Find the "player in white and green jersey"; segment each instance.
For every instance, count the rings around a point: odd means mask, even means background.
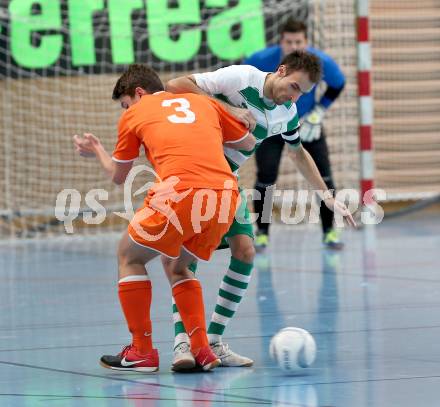
[[[168,81],[167,90],[176,93],[196,93],[212,95],[223,101],[226,107],[252,130],[257,140],[257,146],[266,138],[280,134],[289,146],[289,153],[299,169],[315,190],[324,191],[323,200],[330,209],[335,209],[348,218],[349,222],[354,222],[346,207],[333,199],[333,195],[327,188],[312,158],[302,146],[298,132],[299,122],[295,102],[303,93],[309,92],[320,79],[321,73],[321,66],[317,57],[307,52],[297,51],[285,57],[275,73],[262,72],[252,66],[236,65],[223,68],[213,72],[201,73]],[[208,328],[208,337],[213,350],[221,360],[223,366],[250,366],[254,363],[250,358],[233,353],[222,340],[224,329],[236,311],[249,283],[255,255],[253,243],[253,229],[249,219],[246,202],[242,201],[246,222],[235,220],[225,237],[231,251],[231,260],[219,290],[216,306]],[[173,370],[181,370],[193,366],[193,359],[189,349],[189,340],[176,307],[173,303],[173,318],[175,326],[175,344]],[[225,148],[225,155],[235,173],[253,152],[235,151]],[[167,261],[163,258],[163,265],[167,270]]]
[[[253,133],[257,141],[257,146],[268,137],[281,134],[286,141],[296,146],[301,142],[297,130],[299,126],[299,120],[295,103],[290,99],[279,106],[264,96],[263,91],[267,74],[251,66],[233,65],[216,71],[193,75],[194,81],[201,89],[232,106],[247,108],[257,122]],[[225,155],[234,173],[254,152],[242,152],[228,148],[224,148]]]

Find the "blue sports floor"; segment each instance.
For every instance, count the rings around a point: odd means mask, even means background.
[[[169,371],[172,354],[172,326],[170,290],[156,260],[151,266],[150,273],[153,284],[153,338],[160,352],[161,364],[159,374],[118,374],[97,365],[102,353],[116,353],[130,341],[116,295],[115,236],[4,243],[0,245],[0,406],[204,406],[288,406],[389,407],[440,406],[440,219],[434,215],[423,215],[413,219],[402,219],[385,222],[372,233],[361,231],[345,232],[346,249],[340,253],[329,253],[321,249],[318,227],[274,227],[271,246],[264,255],[259,255],[249,290],[236,316],[226,330],[225,337],[233,349],[255,359],[254,368],[220,368],[211,373],[174,374]],[[306,328],[314,335],[318,347],[317,360],[312,367],[293,377],[284,376],[269,359],[268,347],[271,336],[285,325]],[[228,262],[228,251],[217,252],[211,263],[200,265],[198,275],[204,285],[207,319],[211,314],[220,280]]]

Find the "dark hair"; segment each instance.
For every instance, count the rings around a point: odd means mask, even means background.
[[[135,88],[140,87],[149,93],[153,93],[159,91],[163,91],[164,87],[157,73],[151,68],[145,65],[137,64],[131,64],[128,68],[121,76],[118,80],[113,90],[112,99],[115,100],[119,100],[121,96],[127,95],[131,97],[135,96]]]
[[[281,37],[282,37],[284,33],[298,33],[303,32],[306,38],[307,38],[307,27],[305,23],[303,22],[290,17],[281,27],[279,32]]]
[[[309,52],[305,51],[296,50],[283,58],[280,65],[285,65],[287,69],[287,74],[296,71],[302,71],[308,73],[310,81],[317,84],[320,80],[322,75],[322,68],[321,63],[318,57],[313,54]]]

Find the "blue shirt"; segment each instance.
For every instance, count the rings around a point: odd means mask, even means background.
[[[336,62],[328,55],[322,51],[312,47],[307,47],[307,51],[317,56],[320,60],[322,64],[323,72],[322,80],[330,87],[336,89],[342,89],[345,84],[345,76]],[[281,48],[279,45],[267,47],[267,48],[255,53],[246,59],[243,63],[253,66],[264,72],[274,72],[278,67],[283,57]],[[301,96],[296,103],[299,116],[302,117],[313,109],[317,103],[321,104],[326,109],[336,100],[324,94],[319,101],[316,101],[316,85],[312,91]]]

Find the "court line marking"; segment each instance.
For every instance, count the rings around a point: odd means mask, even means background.
[[[357,312],[388,311],[386,310],[418,309],[440,307],[440,302],[431,302],[433,303],[395,304],[373,307],[375,306],[369,306],[367,310],[365,307],[358,307],[348,308],[350,307],[331,308],[321,311],[320,314],[328,314],[336,312],[341,313]],[[83,328],[92,327],[97,328],[107,326],[126,326],[125,322],[121,320],[120,322],[101,322],[93,321],[81,324],[74,324],[59,323],[54,325],[48,324],[26,325],[11,327],[12,326],[6,327],[7,326],[0,327],[0,331],[6,331],[11,332],[20,330],[55,329],[78,328]],[[235,318],[241,318],[258,317],[263,316],[268,317],[272,315],[293,315],[295,316],[316,315],[316,311],[300,311],[292,313],[291,311],[275,311],[271,312],[242,313]],[[162,319],[153,319],[153,322],[160,323],[169,323],[169,318]],[[168,342],[169,341],[162,341],[157,343]]]
[[[156,383],[148,383],[148,384],[134,380],[118,377],[79,372],[61,369],[58,369],[40,366],[4,361],[0,360],[0,364],[11,366],[27,368],[51,372],[62,373],[86,377],[98,378],[101,379],[118,381],[155,387],[172,389],[176,389],[204,394],[208,394],[216,396],[238,398],[247,401],[259,402],[267,404],[271,404],[272,400],[243,396],[237,395],[233,395],[222,393],[179,386]],[[298,407],[290,403],[281,402],[282,405]],[[155,377],[154,374],[149,376]]]
[[[285,384],[281,386],[277,385],[258,386],[238,388],[232,388],[229,390],[240,390],[268,388],[287,387],[295,387],[307,385],[317,386],[322,385],[348,384],[359,383],[377,382],[413,380],[438,379],[440,379],[440,375],[431,375],[427,376],[416,376],[408,377],[386,378],[350,380],[344,380],[324,382],[311,382],[292,384]]]
[[[362,268],[358,268],[359,273],[351,272],[340,270],[336,272],[322,271],[322,269],[314,268],[310,269],[298,268],[288,268],[285,266],[270,267],[271,272],[275,271],[285,273],[296,273],[317,274],[321,275],[332,274],[342,275],[352,277],[364,277],[365,270]],[[394,276],[380,274],[371,276],[371,280],[392,280],[428,283],[440,283],[440,279],[418,278]],[[428,265],[434,268],[437,266],[429,261],[423,262],[409,264],[408,263],[402,264],[398,264],[390,266],[384,266],[380,264],[375,265],[375,269],[383,270],[388,268],[397,269],[410,269]],[[355,270],[360,266],[352,267],[347,264],[342,264],[342,268],[350,268]],[[256,271],[254,272],[258,273],[258,267],[255,267]]]
[[[92,396],[70,395],[25,394],[15,393],[0,393],[0,397],[39,397],[47,397],[46,399],[42,399],[39,401],[48,401],[46,402],[75,399],[99,399],[104,400],[108,399],[129,400],[142,400],[165,401],[178,401],[199,402],[222,403],[229,403],[245,405],[250,404],[254,405],[255,401],[220,400],[213,400],[189,398],[174,398],[158,397],[160,398],[141,396]],[[288,406],[301,407],[306,406],[298,404],[284,404]],[[271,405],[273,402],[261,402],[259,403],[266,405]]]
[[[370,332],[380,332],[401,331],[427,329],[439,329],[440,325],[434,325],[432,326],[416,326],[410,327],[378,328],[351,330],[325,331],[310,331],[311,334],[316,335],[328,335],[351,334]],[[49,350],[72,349],[107,347],[113,346],[118,347],[125,346],[121,343],[116,344],[104,344],[82,345],[74,345],[66,346],[68,345],[47,347],[23,348],[0,349],[0,352],[11,352],[28,351]],[[267,335],[253,335],[229,337],[228,340],[242,340],[251,339],[272,338],[272,333]],[[156,344],[160,343],[164,344],[168,343],[172,344],[174,341],[155,341]],[[1,360],[0,363],[4,363]]]
[[[400,327],[388,328],[368,329],[350,330],[328,331],[320,331],[312,332],[312,334],[317,335],[331,335],[349,333],[376,332],[397,331],[401,330],[405,331],[418,329],[435,329],[440,328],[440,326],[436,325],[430,326],[422,326]],[[112,343],[110,344],[77,345],[65,346],[39,347],[23,348],[1,349],[0,348],[0,352],[29,351],[44,350],[71,349],[75,349],[95,347],[100,347],[121,346],[121,343]],[[249,335],[247,336],[239,336],[229,338],[232,340],[239,340],[243,339],[260,338],[270,337],[272,335]],[[157,341],[157,343],[161,343],[163,344],[170,343],[173,341]],[[266,316],[271,314],[272,313],[266,314]]]

